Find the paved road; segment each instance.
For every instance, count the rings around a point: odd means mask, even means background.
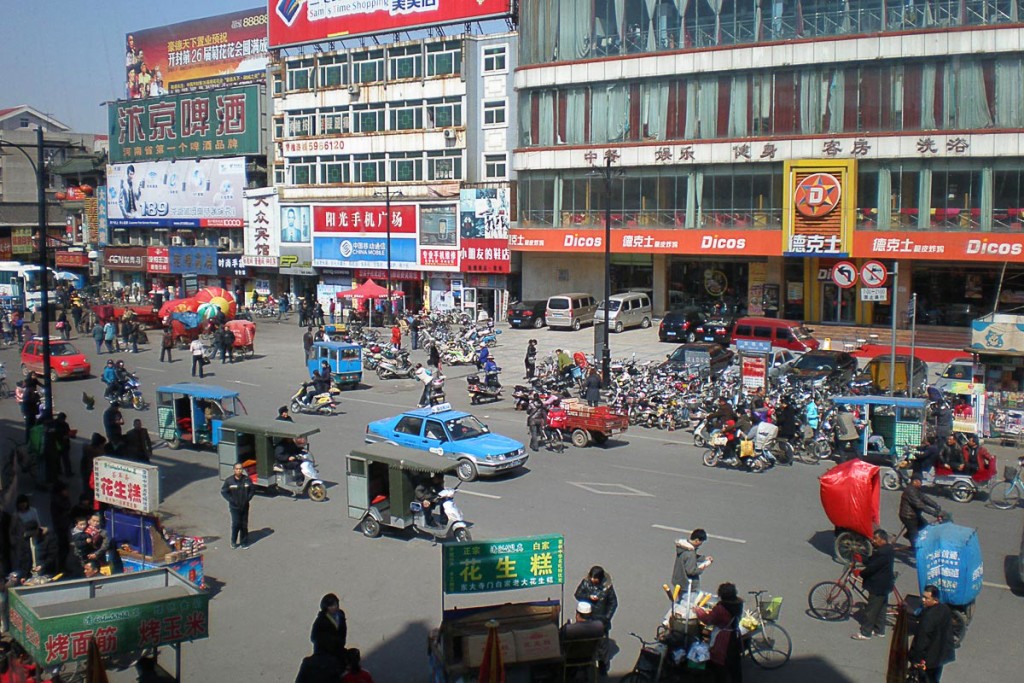
[[[837,576],[842,568],[830,560],[831,531],[819,505],[816,479],[826,465],[779,468],[762,475],[704,468],[686,433],[634,430],[605,448],[569,449],[563,454],[536,453],[522,475],[462,486],[459,501],[478,539],[546,533],[565,534],[568,593],[592,564],[602,564],[613,574],[621,606],[612,632],[622,650],[613,661],[613,675],[627,672],[638,652],[630,630],[651,637],[668,604],[660,586],[671,577],[674,539],[691,528],[703,525],[712,536],[705,550],[717,560],[705,576],[705,588],[729,579],[745,591],[760,587],[785,597],[781,621],[793,637],[793,661],[777,673],[748,669],[749,681],[879,681],[884,673],[888,642],[853,642],[854,623],[824,624],[805,616],[807,589],[817,581]],[[231,550],[227,542],[228,521],[212,452],[158,450],[156,462],[162,466],[163,512],[168,526],[210,539],[205,568],[215,596],[211,604],[211,638],[184,647],[185,680],[291,680],[309,647],[308,631],[322,593],[338,592],[349,621],[349,645],[362,648],[366,665],[378,681],[426,681],[425,637],[437,624],[441,608],[439,547],[424,539],[363,538],[345,512],[344,453],[361,442],[366,422],[415,404],[420,388],[412,381],[379,382],[370,376],[371,387],[343,394],[343,415],[333,418],[297,417],[322,428],[312,447],[329,488],[328,502],[261,497],[255,500],[251,524],[256,541],[250,550]],[[942,500],[961,523],[979,527],[989,583],[981,595],[969,638],[947,678],[990,680],[1018,665],[1016,655],[1004,636],[1020,629],[1020,597],[1005,588],[1004,559],[1018,547],[1022,512],[993,511],[979,502],[964,506]],[[259,324],[257,358],[232,365],[214,364],[208,382],[240,389],[250,414],[273,417],[303,375],[297,325]],[[557,347],[593,349],[593,332],[505,331],[494,351],[509,386],[520,373],[526,338],[538,337],[542,355]],[[100,397],[99,379],[57,384],[57,405],[85,437],[100,426],[101,412],[86,413],[79,400],[83,390]],[[171,365],[157,363],[158,350],[122,356],[141,375],[150,398],[155,385],[188,379],[184,353]],[[638,330],[611,337],[614,354],[659,359],[673,347],[657,343],[655,330]],[[497,432],[525,439],[524,417],[506,401],[474,410]],[[557,591],[540,590],[450,602],[461,606],[560,596]],[[456,407],[469,407],[461,379],[469,370],[450,369],[447,394]],[[882,523],[895,529],[898,494],[882,492]],[[0,404],[0,419],[6,428],[19,428],[14,402]],[[914,572],[903,567],[898,584],[916,593]],[[17,353],[9,349],[0,353],[12,375],[17,372]],[[142,413],[153,431],[155,412]]]

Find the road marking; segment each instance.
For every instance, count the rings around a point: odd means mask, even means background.
[[[989,587],[1003,590],[1012,591],[1012,589],[1010,586],[1003,584],[985,581],[983,581],[982,584]]]
[[[634,496],[645,497],[656,497],[652,494],[630,487],[620,484],[593,482],[579,482],[567,481],[566,483],[580,488],[595,494],[602,495]]]
[[[462,489],[458,491],[463,494],[485,498],[496,500],[500,500],[501,496]]]
[[[629,466],[610,464],[605,466],[621,469],[642,472],[667,476],[671,476],[728,485],[737,487],[754,488],[755,484],[740,483],[697,476],[674,472],[667,472]]]
[[[156,368],[152,368],[140,366],[137,366],[136,369],[139,370],[143,370],[151,372],[158,372],[162,373],[167,371],[164,369]]]
[[[249,386],[254,387],[259,387],[262,385],[247,382],[239,380],[232,380],[233,383]]]
[[[693,531],[689,529],[684,529],[661,525],[659,524],[651,524],[652,528],[688,534]],[[747,541],[742,539],[708,534],[708,538],[714,538],[720,540],[741,544],[745,544]]]

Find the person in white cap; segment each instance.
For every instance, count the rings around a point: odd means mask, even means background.
[[[563,625],[560,636],[563,641],[603,638],[605,634],[602,622],[592,618],[592,604],[588,601],[578,601],[576,608],[575,619]]]

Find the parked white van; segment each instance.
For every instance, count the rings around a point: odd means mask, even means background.
[[[594,317],[596,321],[603,321],[607,318],[608,323],[615,332],[621,332],[626,328],[639,326],[645,329],[651,326],[652,316],[652,305],[649,297],[646,293],[629,292],[612,295],[607,306],[607,314],[605,302],[599,303]]]

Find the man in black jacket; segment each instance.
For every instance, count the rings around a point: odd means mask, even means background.
[[[905,488],[900,499],[898,516],[906,528],[908,540],[914,545],[919,528],[927,524],[924,513],[928,513],[937,518],[942,517],[942,510],[933,500],[921,492],[922,477],[916,473],[912,476],[910,485]]]
[[[608,648],[607,637],[610,632],[612,619],[617,609],[617,597],[610,577],[601,566],[593,566],[586,577],[582,579],[574,594],[575,599],[579,602],[589,602],[591,606],[591,618],[602,623],[604,627],[605,639],[597,649],[598,666],[599,672],[603,675],[607,674],[609,666]]]
[[[943,666],[955,658],[951,612],[948,606],[939,602],[939,589],[933,585],[927,585],[922,592],[923,609],[919,617],[918,629],[909,649],[908,658],[912,666],[923,671],[925,681],[938,683],[941,677]]]
[[[233,475],[225,480],[221,492],[222,497],[228,502],[231,519],[231,548],[239,547],[248,548],[248,521],[250,502],[255,492],[254,486],[245,471],[241,463],[235,463],[233,470]]]
[[[873,632],[880,637],[884,637],[887,612],[887,604],[888,596],[895,584],[894,565],[894,553],[887,532],[881,528],[874,532],[871,540],[874,551],[860,571],[860,577],[868,596],[860,631],[851,637],[856,640],[869,640]]]
[[[952,470],[960,472],[963,468],[963,456],[962,449],[957,442],[956,438],[953,434],[949,434],[939,454],[940,461]]]

